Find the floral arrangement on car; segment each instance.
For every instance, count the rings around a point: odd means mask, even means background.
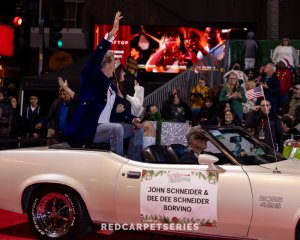
[[[288,139],[284,142],[284,146],[283,155],[285,158],[295,158],[300,160],[300,140]]]

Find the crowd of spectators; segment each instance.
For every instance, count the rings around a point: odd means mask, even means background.
[[[295,57],[295,50],[290,46],[287,38],[282,39],[282,44],[275,49],[273,55],[272,62],[260,67],[258,71],[253,66],[254,59],[252,55],[247,56],[247,68],[244,72],[239,63],[233,64],[231,70],[225,73],[220,93],[216,95],[204,77],[199,77],[198,83],[189,90],[171,89],[164,102],[159,107],[155,102],[143,108],[144,90],[136,78],[130,85],[125,79],[126,71],[122,65],[114,60],[112,54],[108,50],[114,35],[118,28],[118,21],[123,17],[117,12],[113,29],[99,45],[82,75],[80,95],[70,89],[67,81],[59,77],[58,82],[59,86],[58,97],[53,103],[48,113],[39,104],[39,96],[33,93],[29,97],[29,104],[24,107],[21,114],[15,97],[6,95],[5,89],[0,89],[0,138],[39,138],[43,137],[56,140],[47,142],[52,145],[58,139],[65,139],[74,141],[96,143],[104,142],[109,143],[112,150],[120,155],[125,155],[123,139],[131,139],[133,152],[131,158],[140,158],[141,150],[147,146],[154,144],[156,131],[150,121],[163,121],[188,123],[193,126],[215,125],[220,127],[225,126],[242,126],[257,138],[264,141],[272,147],[282,153],[284,140],[300,133],[300,86],[294,73],[299,59]],[[247,98],[247,92],[255,90],[261,91],[262,95],[255,98]],[[189,91],[190,103],[185,102],[181,99],[180,91]],[[248,47],[257,48],[251,33],[249,37]],[[92,70],[96,73],[91,75]]]

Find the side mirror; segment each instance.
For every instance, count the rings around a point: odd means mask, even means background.
[[[198,162],[199,164],[203,164],[208,165],[208,169],[206,170],[210,171],[215,170],[219,170],[218,168],[214,166],[214,163],[218,161],[219,159],[217,157],[207,154],[200,154],[198,158]]]

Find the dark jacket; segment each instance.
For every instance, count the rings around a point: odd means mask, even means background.
[[[107,98],[107,93],[108,87],[112,84],[111,79],[107,78],[101,70],[101,65],[103,58],[105,54],[108,50],[111,44],[108,40],[102,39],[92,54],[90,59],[83,71],[81,75],[80,82],[80,96],[78,105],[74,112],[72,120],[67,126],[65,130],[65,135],[76,141],[85,143],[92,142],[94,137],[98,122],[98,119],[106,104]]]
[[[29,106],[25,107],[22,116],[24,124],[24,129],[25,133],[36,133],[41,134],[43,129],[36,129],[35,126],[42,121],[44,117],[44,113],[42,109],[39,105],[32,111],[30,104]]]
[[[280,84],[279,80],[276,75],[276,72],[274,72],[272,76],[268,78],[269,77],[265,77],[265,82],[268,86],[268,88],[266,89],[264,89],[265,98],[269,101],[270,101],[272,107],[271,110],[274,113],[276,113],[278,109],[278,105],[277,103],[280,96]]]
[[[180,163],[185,164],[199,164],[197,155],[193,150],[191,147],[187,147],[184,152],[182,156],[180,158]],[[215,155],[210,152],[202,151],[203,152],[199,154],[208,154],[214,156],[212,155]]]
[[[60,98],[57,98],[52,104],[49,112],[47,116],[43,121],[43,123],[42,121],[43,127],[47,127],[47,124],[49,124],[48,127],[50,127],[54,129],[58,133],[60,133],[62,129],[59,128],[60,112],[62,107],[64,103],[62,102]],[[67,103],[68,109],[67,123],[69,123],[71,121],[73,112],[75,107],[77,106],[79,98],[79,94],[75,94],[73,98]]]
[[[113,91],[117,92],[116,86],[112,82],[110,78],[107,78],[101,70],[101,65],[103,58],[105,54],[108,50],[111,44],[108,40],[102,39],[91,56],[89,61],[83,71],[81,75],[80,84],[80,95],[79,102],[77,107],[74,111],[72,121],[68,125],[65,130],[65,135],[71,138],[71,140],[83,143],[92,143],[96,130],[98,123],[98,119],[104,108],[106,104],[107,100],[107,92],[109,87],[111,87]],[[113,120],[116,118],[113,113],[114,109],[111,116]],[[121,117],[116,120],[123,119]],[[117,102],[115,100],[115,105]]]
[[[110,120],[110,122],[123,122],[131,124],[134,118],[137,118],[131,114],[131,108],[126,107],[126,106],[124,103],[124,99],[117,95],[115,100],[114,105],[112,109]],[[125,111],[121,112],[123,113],[118,113],[116,112],[116,108],[118,104],[123,104],[125,107]]]
[[[186,148],[183,155],[182,155],[180,159],[180,163],[187,164],[198,164],[198,159],[195,152],[191,149],[193,148],[187,147],[189,148]]]
[[[278,151],[282,153],[283,151],[283,135],[282,122],[280,118],[276,115],[273,113],[269,112],[270,128],[268,122],[268,118],[261,113],[261,111],[252,111],[247,118],[245,124],[245,129],[254,129],[254,135],[258,140],[259,138],[259,133],[262,129],[262,127],[265,134],[265,139],[262,141],[271,147],[273,147],[272,142],[271,134],[272,134],[274,142],[274,144],[278,146]],[[262,124],[262,121],[264,121],[264,124]]]
[[[161,114],[163,119],[167,121],[176,122],[182,122],[191,121],[192,119],[192,112],[190,107],[185,102],[181,101],[180,102],[178,105],[172,104],[171,105],[169,101],[165,101],[162,106]]]

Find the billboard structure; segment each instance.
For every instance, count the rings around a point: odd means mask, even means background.
[[[223,59],[225,52],[225,46],[223,43],[228,37],[231,29],[222,29],[214,27],[208,27],[200,29],[191,27],[170,27],[148,26],[137,26],[121,25],[118,33],[110,48],[115,52],[116,59],[120,60],[122,64],[127,65],[132,74],[137,71],[164,73],[179,73],[185,70],[200,60],[208,54],[214,51],[216,61]],[[99,42],[112,27],[109,25],[99,25],[95,24],[94,47],[96,47]]]

